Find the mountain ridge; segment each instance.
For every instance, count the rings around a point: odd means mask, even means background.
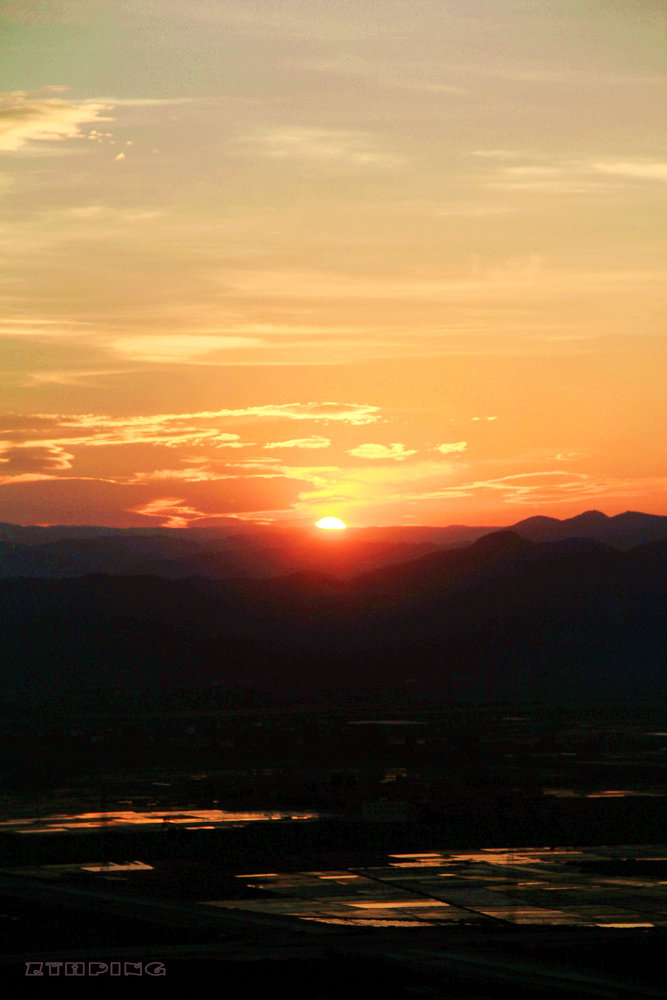
[[[467,697],[512,695],[524,691],[546,697],[624,696],[640,690],[661,697],[667,695],[665,671],[665,542],[646,543],[626,552],[586,540],[575,543],[532,543],[502,531],[488,543],[429,553],[412,562],[381,568],[346,581],[309,572],[258,580],[171,580],[148,576],[93,575],[66,579],[8,579],[0,581],[0,618],[3,623],[0,684],[8,700],[91,699],[94,691],[119,691],[126,700],[139,690],[160,691],[180,685],[196,689],[214,683],[233,693],[241,686],[296,694],[313,690],[402,684],[409,677],[435,689],[455,690]]]
[[[596,510],[562,520],[540,516],[530,517],[508,527],[468,526],[456,525],[436,527],[351,528],[336,539],[317,529],[261,528],[228,534],[226,528],[220,528],[216,535],[195,527],[187,529],[117,529],[82,526],[21,526],[0,524],[0,578],[22,575],[48,577],[80,576],[93,572],[158,575],[167,578],[185,578],[202,575],[217,579],[242,577],[261,578],[301,571],[331,572],[348,579],[382,565],[407,561],[432,550],[446,550],[471,544],[481,538],[508,531],[532,542],[562,541],[574,537],[585,537],[625,551],[639,544],[667,538],[667,517],[630,511],[610,517]]]

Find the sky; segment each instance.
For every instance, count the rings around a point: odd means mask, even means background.
[[[630,509],[667,514],[665,371],[666,96],[667,8],[660,0],[135,0],[4,0],[0,9],[0,521],[19,523],[186,527],[246,521],[310,524],[328,514],[354,525],[509,524],[536,513],[564,518],[594,507],[610,515]]]

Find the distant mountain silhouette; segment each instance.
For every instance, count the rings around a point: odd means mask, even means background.
[[[138,573],[146,559],[181,556],[199,549],[199,543],[186,537],[174,537],[156,534],[151,536],[105,535],[86,538],[66,538],[44,543],[22,544],[0,541],[0,576],[5,577],[16,576],[57,577],[80,576],[95,572],[118,574],[130,572]]]
[[[509,532],[531,542],[554,542],[576,537],[591,539],[624,550],[645,543],[667,538],[667,517],[629,512],[611,518],[595,510],[564,520],[533,516],[505,529],[475,526],[359,528],[340,533],[276,527],[245,527],[243,531],[222,528],[158,529],[118,529],[84,526],[19,526],[0,523],[0,577],[25,576],[52,578],[85,575],[92,572],[116,574],[148,574],[176,580],[202,575],[216,579],[245,577],[264,578],[298,572],[327,572],[347,579],[382,566],[400,563],[432,551],[457,549],[479,539]]]
[[[434,548],[430,543],[415,544],[391,542],[367,542],[354,537],[344,538],[313,537],[300,535],[287,541],[276,539],[270,547],[255,544],[249,539],[235,548],[213,548],[210,542],[206,551],[176,559],[165,559],[142,563],[137,566],[135,572],[152,574],[172,579],[183,579],[195,576],[204,576],[219,579],[240,577],[265,578],[297,572],[324,572],[347,578],[368,569],[411,559]]]
[[[564,559],[571,560],[575,557],[582,557],[593,566],[600,560],[616,564],[623,557],[619,551],[589,539],[570,539],[549,543],[533,543],[511,531],[498,531],[487,535],[466,547],[435,552],[416,560],[392,567],[386,567],[360,577],[356,582],[373,589],[387,590],[399,595],[414,591],[429,592],[443,587],[468,588],[489,580],[504,577],[508,580],[532,564],[552,564],[554,570],[559,569]]]
[[[164,534],[165,528],[117,528],[102,526],[78,525],[55,525],[51,526],[35,525],[17,525],[0,521],[0,541],[6,541],[18,544],[41,544],[66,539],[89,539],[101,537],[147,537]]]
[[[593,538],[624,550],[646,542],[662,540],[667,537],[667,517],[628,511],[610,518],[598,511],[592,510],[562,521],[553,518],[541,517],[528,518],[514,525],[512,530],[533,541],[553,541],[575,536]]]
[[[639,694],[658,697],[667,694],[665,671],[665,542],[646,543],[625,553],[589,539],[533,543],[513,532],[499,531],[463,548],[432,552],[411,561],[379,568],[346,581],[312,570],[270,579],[175,581],[150,577],[93,575],[74,579],[14,579],[0,581],[0,618],[3,630],[0,684],[8,700],[62,704],[64,699],[85,702],[96,692],[115,692],[114,697],[130,699],[141,690],[159,691],[178,685],[197,687],[214,683],[232,692],[241,685],[295,693],[318,689],[396,686],[411,680],[427,688],[473,699],[527,697],[584,699]]]

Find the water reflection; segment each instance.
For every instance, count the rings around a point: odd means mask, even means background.
[[[346,905],[361,909],[393,909],[416,908],[426,908],[445,907],[450,904],[439,900],[425,899],[414,900],[408,899],[397,899],[399,900],[350,902]]]
[[[113,873],[123,871],[152,870],[154,866],[138,861],[120,863],[110,862],[94,865],[85,865],[81,866],[81,870],[96,873]]]
[[[543,789],[545,795],[558,798],[582,798],[595,799],[637,797],[664,797],[665,793],[664,789],[651,788],[649,789],[605,789],[590,791],[583,791],[570,788],[551,787]]]
[[[92,812],[75,814],[59,814],[48,816],[27,817],[0,822],[0,830],[19,833],[47,833],[84,831],[97,828],[112,829],[132,827],[156,828],[183,827],[190,830],[201,829],[212,829],[230,824],[239,826],[257,822],[278,821],[306,821],[318,819],[320,814],[309,812],[298,813],[274,811],[228,812],[217,809],[198,809],[194,810],[167,810],[140,812],[131,810]]]
[[[634,928],[654,928],[656,924],[644,922],[635,922],[633,923],[599,923],[595,926],[606,928],[615,928],[619,929]]]
[[[357,918],[351,919],[331,917],[306,917],[300,918],[314,922],[336,925],[342,925],[360,927],[393,927],[416,928],[432,926],[437,926],[438,922],[426,920],[415,921],[411,920],[359,919]]]
[[[655,847],[619,846],[577,849],[573,848],[524,847],[389,855],[385,867],[311,872],[269,873],[240,876],[247,884],[264,890],[264,899],[207,901],[208,905],[290,916],[305,920],[356,927],[411,927],[498,922],[502,924],[642,928],[667,926],[667,891],[659,869],[654,876],[642,873],[641,880],[605,873],[608,862],[663,861],[663,856]]]

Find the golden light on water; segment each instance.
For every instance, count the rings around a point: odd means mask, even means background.
[[[317,527],[328,530],[342,530],[346,528],[346,524],[340,519],[336,517],[329,516],[321,519],[315,523]]]

